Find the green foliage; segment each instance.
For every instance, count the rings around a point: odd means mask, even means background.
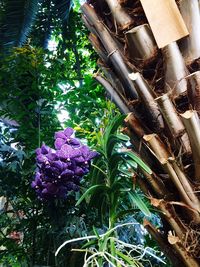
[[[37,13],[39,4],[39,0],[20,0],[16,2],[15,0],[1,0],[0,11],[0,51],[2,50],[6,51],[10,48],[17,46],[21,46],[25,41],[31,29],[31,27]]]
[[[141,246],[124,242],[119,237],[117,229],[123,228],[131,226],[134,227],[140,223],[131,221],[123,224],[122,217],[125,218],[127,213],[133,212],[138,209],[146,216],[150,217],[152,215],[146,202],[139,191],[133,188],[133,183],[132,178],[135,173],[139,173],[140,167],[151,174],[151,171],[145,163],[131,151],[126,149],[125,145],[129,141],[128,137],[118,132],[118,128],[122,123],[125,117],[124,115],[118,115],[111,119],[104,130],[103,135],[97,133],[99,149],[101,156],[92,163],[93,170],[88,178],[92,178],[89,182],[90,186],[77,201],[76,206],[83,204],[85,199],[88,206],[97,208],[99,212],[99,218],[101,218],[101,226],[106,230],[104,234],[100,234],[98,230],[93,226],[94,235],[72,239],[65,242],[57,249],[56,256],[63,247],[77,241],[87,241],[79,251],[84,252],[88,255],[85,258],[84,266],[103,266],[110,263],[113,266],[132,266],[139,267],[143,266],[142,262],[143,258],[142,254],[149,256],[153,256],[158,262],[163,262],[162,258],[157,257],[155,251],[148,251],[144,252],[145,248]]]
[[[0,50],[5,51],[14,45],[21,45],[29,35],[29,45],[11,50],[9,56],[0,55],[0,117],[1,121],[0,134],[0,195],[6,197],[6,203],[1,210],[0,225],[0,245],[1,253],[0,264],[7,266],[29,266],[39,265],[63,267],[67,266],[74,267],[83,266],[83,257],[70,249],[77,249],[77,245],[70,243],[70,239],[74,239],[94,233],[94,238],[83,247],[83,251],[89,248],[96,248],[104,253],[107,248],[111,254],[130,264],[138,266],[138,261],[116,248],[116,242],[120,241],[114,228],[127,223],[121,220],[130,218],[132,224],[133,218],[139,210],[146,216],[150,216],[150,209],[146,200],[138,189],[133,188],[132,179],[134,173],[138,174],[141,167],[151,174],[151,171],[141,159],[128,150],[122,150],[122,143],[128,142],[127,137],[116,130],[123,120],[123,116],[114,117],[117,112],[115,106],[110,102],[105,100],[105,94],[103,88],[94,82],[92,75],[96,68],[96,57],[87,38],[87,32],[82,23],[78,11],[78,0],[75,9],[68,18],[71,1],[52,1],[46,0],[39,3],[37,12],[36,1],[22,1],[16,7],[16,2],[3,0],[0,6],[0,28],[4,27],[7,14],[9,19],[7,26],[8,32],[0,31]],[[56,201],[52,203],[40,203],[30,186],[35,170],[35,149],[43,142],[52,146],[54,132],[66,126],[72,126],[77,130],[76,135],[87,140],[90,145],[97,147],[102,156],[95,160],[92,167],[92,175],[82,181],[82,194],[78,193],[69,195],[68,201]],[[37,47],[46,47],[51,38],[58,44],[57,50],[50,52]],[[56,259],[54,255],[57,248],[65,240],[69,240],[69,246],[63,249]],[[16,240],[10,237],[15,233],[23,234],[22,240]],[[132,231],[126,241],[133,242],[136,232]],[[119,229],[125,228],[123,235],[127,234],[128,229],[125,224]],[[63,111],[62,124],[58,118]],[[30,27],[35,19],[35,23],[30,34]],[[104,259],[100,257],[100,263]]]
[[[62,35],[62,30],[66,28],[68,24],[68,17],[71,10],[72,2],[71,0],[52,0],[54,1],[46,0],[40,1],[39,9],[38,11],[35,23],[29,36],[31,40],[31,44],[48,49],[48,42],[51,40],[52,36],[56,36],[56,39],[59,39],[59,36]],[[62,45],[62,41],[60,44]]]
[[[61,242],[69,238],[85,235],[95,222],[96,212],[92,209],[88,213],[87,206],[84,202],[78,207],[74,207],[79,195],[70,195],[67,201],[55,203],[51,205],[43,205],[36,199],[36,195],[30,186],[35,170],[35,150],[43,141],[52,147],[54,132],[65,126],[76,126],[79,130],[79,136],[87,137],[91,134],[90,142],[93,143],[94,131],[96,126],[92,125],[96,118],[101,118],[107,103],[99,99],[103,94],[103,90],[93,82],[89,74],[83,79],[81,87],[74,59],[74,51],[71,47],[67,51],[68,58],[62,58],[60,52],[49,52],[26,45],[22,48],[16,48],[8,57],[1,57],[0,72],[0,87],[1,91],[0,98],[1,105],[0,110],[0,117],[3,122],[0,134],[0,158],[4,159],[0,163],[0,195],[6,196],[6,202],[12,207],[10,212],[5,206],[2,212],[0,224],[3,231],[0,243],[5,249],[1,251],[2,256],[0,262],[12,266],[27,266],[31,264],[62,266],[82,266],[80,257],[80,263],[77,262],[75,254],[70,252],[71,248],[67,248],[55,261],[54,251]],[[85,41],[83,45],[79,42],[77,55],[81,54],[81,71],[87,68],[86,62],[90,54],[82,55],[82,48],[88,45],[85,37]],[[8,236],[15,232],[24,234],[22,242],[18,243]],[[58,116],[62,110],[66,111],[67,107],[70,119],[64,118],[61,126]],[[22,211],[25,217],[16,219],[10,218],[9,213],[15,215]],[[88,124],[81,123],[83,116]],[[91,62],[91,72],[95,62]],[[91,121],[88,117],[94,112]],[[81,27],[78,31],[83,35]],[[80,99],[85,99],[82,105]],[[77,103],[77,95],[80,103]],[[74,223],[80,221],[80,225]]]
[[[109,211],[109,217],[111,221],[109,223],[110,227],[113,227],[114,222],[117,217],[118,209],[122,200],[126,199],[125,194],[126,196],[128,191],[128,199],[130,203],[134,203],[145,215],[150,216],[150,212],[147,206],[135,192],[132,188],[132,179],[129,177],[134,175],[138,168],[142,168],[150,173],[152,172],[147,165],[138,157],[132,152],[121,145],[124,144],[128,141],[127,137],[121,134],[117,134],[117,130],[122,123],[126,115],[116,115],[109,123],[101,137],[99,134],[99,145],[100,143],[99,152],[103,155],[93,163],[93,170],[91,173],[92,181],[92,185],[83,195],[78,202],[79,205],[82,201],[82,200],[91,196],[90,200],[90,204],[98,207],[100,211],[105,210]]]
[[[0,86],[1,90],[0,101],[1,103],[0,116],[9,118],[17,122],[18,126],[18,131],[16,132],[15,141],[28,148],[29,150],[34,149],[39,145],[40,139],[52,143],[53,132],[58,129],[59,125],[57,115],[58,111],[56,110],[55,106],[62,92],[57,86],[58,82],[61,77],[59,73],[60,68],[56,59],[51,56],[46,54],[40,49],[36,49],[26,46],[22,48],[15,49],[13,54],[12,54],[2,61],[0,72]]]
[[[56,0],[52,1],[48,0],[40,1],[42,0],[21,0],[16,2],[15,0],[2,0],[0,6],[0,51],[8,53],[11,48],[21,46],[25,43],[30,35],[31,30],[37,29],[37,35],[40,34],[40,46],[47,48],[48,42],[54,29],[62,28],[62,27],[67,25],[67,19],[71,8],[72,0]],[[36,24],[34,28],[33,27],[34,24]]]

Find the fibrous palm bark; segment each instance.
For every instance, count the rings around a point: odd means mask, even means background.
[[[130,111],[125,121],[123,132],[129,135],[137,151],[153,170],[153,174],[149,175],[143,172],[144,179],[139,179],[138,183],[151,200],[152,205],[159,209],[165,226],[162,231],[158,231],[147,221],[143,224],[155,240],[159,243],[161,248],[171,260],[173,266],[200,267],[200,196],[199,192],[200,184],[200,122],[199,118],[200,112],[199,104],[200,86],[200,44],[198,31],[200,23],[200,13],[198,0],[188,0],[176,1],[186,25],[190,34],[179,41],[170,43],[166,47],[158,49],[141,4],[139,0],[132,1],[128,0],[90,0],[82,6],[83,20],[91,33],[89,39],[100,58],[97,62],[103,73],[95,75],[96,80],[104,86],[111,98],[124,114]]]

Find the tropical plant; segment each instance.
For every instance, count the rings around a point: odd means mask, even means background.
[[[73,238],[87,234],[97,215],[94,210],[88,211],[86,204],[74,207],[78,197],[78,193],[71,193],[66,200],[45,205],[39,201],[30,186],[33,179],[36,167],[35,162],[35,150],[43,142],[53,145],[53,133],[68,126],[76,126],[79,136],[86,138],[90,135],[90,144],[94,141],[95,120],[99,120],[105,113],[106,101],[100,101],[100,97],[104,94],[102,88],[93,81],[89,74],[94,66],[94,61],[86,64],[90,53],[81,54],[89,45],[82,26],[76,25],[70,28],[72,35],[74,31],[85,40],[82,44],[77,37],[74,42],[74,46],[78,41],[77,52],[81,65],[81,73],[87,68],[87,75],[83,78],[77,74],[76,61],[74,55],[74,51],[70,45],[67,51],[68,58],[62,58],[59,51],[50,52],[27,45],[13,50],[5,57],[1,57],[1,63],[0,86],[1,90],[0,99],[1,104],[0,115],[1,120],[0,167],[0,193],[5,202],[2,206],[0,223],[2,231],[0,235],[1,264],[15,266],[26,266],[30,264],[65,266],[82,266],[78,262],[75,253],[71,253],[69,247],[55,259],[54,252],[60,243],[68,238]],[[75,23],[79,16],[75,15],[69,18]],[[23,232],[23,238],[18,242],[18,236]],[[75,107],[77,100],[86,99],[83,103],[79,102]],[[81,79],[84,86],[80,87],[79,79]],[[62,123],[58,120],[62,114]],[[88,123],[82,123],[83,117]],[[88,118],[91,113],[92,123]],[[87,213],[87,218],[83,215]]]
[[[200,152],[199,143],[200,138],[199,107],[199,67],[200,47],[196,30],[200,25],[199,4],[197,0],[176,1],[190,34],[178,42],[173,42],[162,49],[158,49],[140,1],[98,0],[89,0],[82,6],[83,20],[90,32],[89,38],[100,58],[98,62],[103,74],[98,73],[95,77],[111,95],[113,100],[124,113],[131,112],[125,120],[126,124],[125,132],[129,135],[136,150],[152,169],[152,174],[144,172],[145,180],[139,180],[141,188],[150,196],[152,205],[159,209],[162,215],[162,220],[165,227],[161,233],[149,222],[145,220],[145,226],[171,260],[173,266],[192,266],[199,267],[199,229],[200,225],[199,170]]]
[[[87,228],[90,223],[94,223],[95,214],[93,211],[87,212],[88,218],[84,219],[87,207],[83,204],[78,208],[74,207],[78,196],[78,190],[81,178],[85,174],[89,171],[90,159],[98,154],[90,151],[88,147],[84,145],[74,148],[67,144],[70,140],[72,144],[80,144],[78,139],[71,138],[72,129],[68,127],[67,131],[60,131],[56,133],[57,139],[56,138],[57,155],[60,159],[55,159],[54,151],[44,145],[37,151],[38,170],[32,185],[40,198],[38,199],[31,186],[31,181],[37,168],[33,163],[33,157],[28,156],[28,151],[26,148],[26,153],[18,148],[12,148],[8,141],[4,140],[0,147],[0,155],[2,159],[0,163],[0,171],[2,179],[0,183],[1,205],[0,207],[1,217],[0,221],[1,253],[0,263],[4,266],[27,266],[30,264],[67,266],[68,264],[78,266],[78,262],[69,251],[69,248],[55,260],[54,251],[60,241],[70,237],[74,237],[87,233]],[[78,158],[74,161],[75,153]],[[50,164],[46,164],[48,159]],[[66,258],[65,253],[69,253]],[[54,182],[59,179],[58,183]],[[62,148],[59,151],[58,147]]]
[[[40,43],[42,47],[47,48],[48,41],[50,38],[53,31],[58,25],[62,28],[63,22],[66,27],[67,19],[72,2],[69,0],[62,1],[64,0],[58,1],[59,0],[51,1],[47,0],[43,1],[37,0],[21,0],[17,2],[12,0],[2,0],[0,6],[0,52],[8,52],[11,48],[21,46],[26,42],[31,30],[34,23],[39,21],[39,25],[37,22],[37,30],[40,31]]]
[[[117,115],[114,119],[109,120],[109,124],[104,130],[103,135],[99,132],[97,136],[99,146],[98,151],[102,155],[92,162],[93,169],[90,174],[90,186],[83,194],[78,201],[76,205],[80,205],[84,199],[88,206],[98,208],[99,220],[106,231],[104,234],[99,234],[98,230],[94,227],[93,228],[95,235],[82,237],[64,242],[57,251],[56,254],[66,245],[76,241],[81,241],[88,240],[80,250],[86,253],[84,266],[105,266],[106,263],[112,266],[142,266],[142,259],[147,255],[151,255],[159,261],[164,262],[161,258],[157,257],[154,251],[149,251],[137,244],[131,244],[123,242],[118,236],[117,229],[123,227],[133,226],[140,223],[134,222],[122,223],[121,219],[127,214],[135,211],[138,209],[146,216],[150,218],[151,214],[147,204],[143,201],[137,189],[133,187],[133,178],[136,174],[141,175],[140,169],[152,175],[151,169],[136,155],[122,145],[129,141],[128,137],[117,131],[119,127],[122,123],[125,117],[124,115]],[[141,257],[141,262],[137,259]]]

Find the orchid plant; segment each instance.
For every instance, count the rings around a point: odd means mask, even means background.
[[[69,191],[79,191],[79,187],[82,177],[88,173],[91,165],[91,160],[97,156],[98,156],[98,153],[90,150],[88,146],[82,144],[78,139],[74,137],[74,130],[71,128],[66,128],[65,130],[61,131],[55,133],[55,149],[53,149],[44,144],[36,150],[37,171],[36,172],[34,181],[32,181],[32,188],[34,188],[38,196],[42,200],[51,200],[57,198],[66,198]]]
[[[156,254],[156,252],[149,252],[147,248],[132,244],[126,243],[119,239],[117,228],[135,226],[136,222],[120,224],[120,214],[126,214],[125,206],[129,207],[134,213],[134,207],[142,211],[144,215],[150,217],[151,213],[148,207],[133,187],[132,177],[136,172],[140,173],[140,168],[151,174],[151,169],[136,155],[130,150],[126,148],[126,144],[130,141],[128,137],[118,132],[118,128],[122,123],[124,119],[124,115],[118,115],[110,121],[103,134],[97,133],[98,142],[99,146],[98,150],[102,157],[94,159],[89,177],[91,186],[85,191],[78,201],[76,205],[80,205],[85,200],[88,206],[97,208],[102,219],[102,224],[107,230],[102,234],[93,226],[94,235],[82,237],[65,241],[56,251],[56,257],[61,249],[68,244],[74,242],[87,241],[78,251],[85,253],[85,258],[84,267],[95,266],[112,266],[116,267],[127,266],[143,266],[142,259],[149,255],[153,257],[159,262],[164,262]]]

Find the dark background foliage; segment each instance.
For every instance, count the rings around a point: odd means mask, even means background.
[[[89,177],[83,179],[80,193],[71,193],[66,201],[56,201],[48,203],[41,203],[37,198],[35,193],[30,186],[35,170],[35,149],[45,142],[48,146],[53,146],[54,132],[68,126],[74,127],[77,136],[92,147],[99,147],[98,138],[109,123],[110,118],[116,114],[115,106],[106,100],[104,90],[93,80],[92,75],[96,70],[96,57],[87,38],[87,32],[81,21],[81,16],[76,7],[71,10],[72,1],[47,0],[41,1],[12,1],[3,0],[0,4],[0,126],[0,195],[6,198],[6,203],[1,205],[0,228],[0,263],[11,267],[40,265],[53,266],[82,266],[82,256],[76,252],[72,253],[70,245],[63,250],[56,259],[54,255],[55,251],[62,242],[68,239],[91,234],[93,225],[102,232],[106,226],[101,224],[98,213],[93,204],[88,210],[88,204],[84,201],[78,207],[74,207],[81,194],[92,184]],[[23,241],[15,240],[10,237],[13,232],[23,233]],[[54,42],[55,48],[51,49],[49,40]],[[134,220],[129,215],[126,220]],[[79,246],[75,243],[73,247]],[[105,212],[105,217],[109,215]],[[152,247],[156,246],[153,242]]]
[[[54,132],[66,126],[74,126],[79,130],[80,136],[95,136],[91,133],[95,130],[95,120],[102,117],[104,113],[104,108],[107,104],[100,99],[104,93],[102,89],[93,82],[91,75],[95,65],[94,61],[89,61],[90,54],[87,49],[90,45],[87,40],[83,26],[80,20],[80,14],[74,11],[69,18],[64,10],[69,10],[69,1],[67,9],[58,0],[55,5],[46,0],[39,7],[38,16],[34,17],[28,14],[35,22],[27,44],[20,48],[14,48],[5,56],[9,48],[23,44],[14,28],[12,29],[14,33],[1,39],[0,86],[1,91],[0,98],[1,137],[0,152],[1,161],[0,166],[0,195],[7,198],[7,203],[1,211],[1,246],[5,248],[1,252],[0,262],[12,266],[20,266],[24,263],[57,266],[77,266],[73,254],[63,258],[61,254],[55,262],[54,251],[64,240],[85,234],[94,222],[94,215],[95,211],[87,212],[87,218],[85,215],[87,207],[83,205],[78,208],[74,207],[79,195],[71,194],[67,201],[44,204],[37,200],[35,193],[30,186],[35,170],[35,150],[43,142],[53,147]],[[17,243],[8,236],[15,231],[24,233],[23,242]],[[16,14],[5,23],[4,27],[11,27],[18,15],[24,16],[22,6],[20,12],[16,8]],[[4,1],[1,12],[12,15],[10,1]],[[45,50],[49,39],[53,39],[58,47],[56,51]],[[62,126],[58,118],[60,113],[67,110],[67,116],[62,115]],[[25,27],[18,24],[17,29]],[[17,214],[23,213],[22,218]],[[51,3],[51,10],[47,8]],[[70,246],[67,250],[69,255]],[[50,32],[46,37],[48,32],[46,26]],[[28,34],[24,29],[23,33]],[[2,16],[2,26],[4,21]]]

